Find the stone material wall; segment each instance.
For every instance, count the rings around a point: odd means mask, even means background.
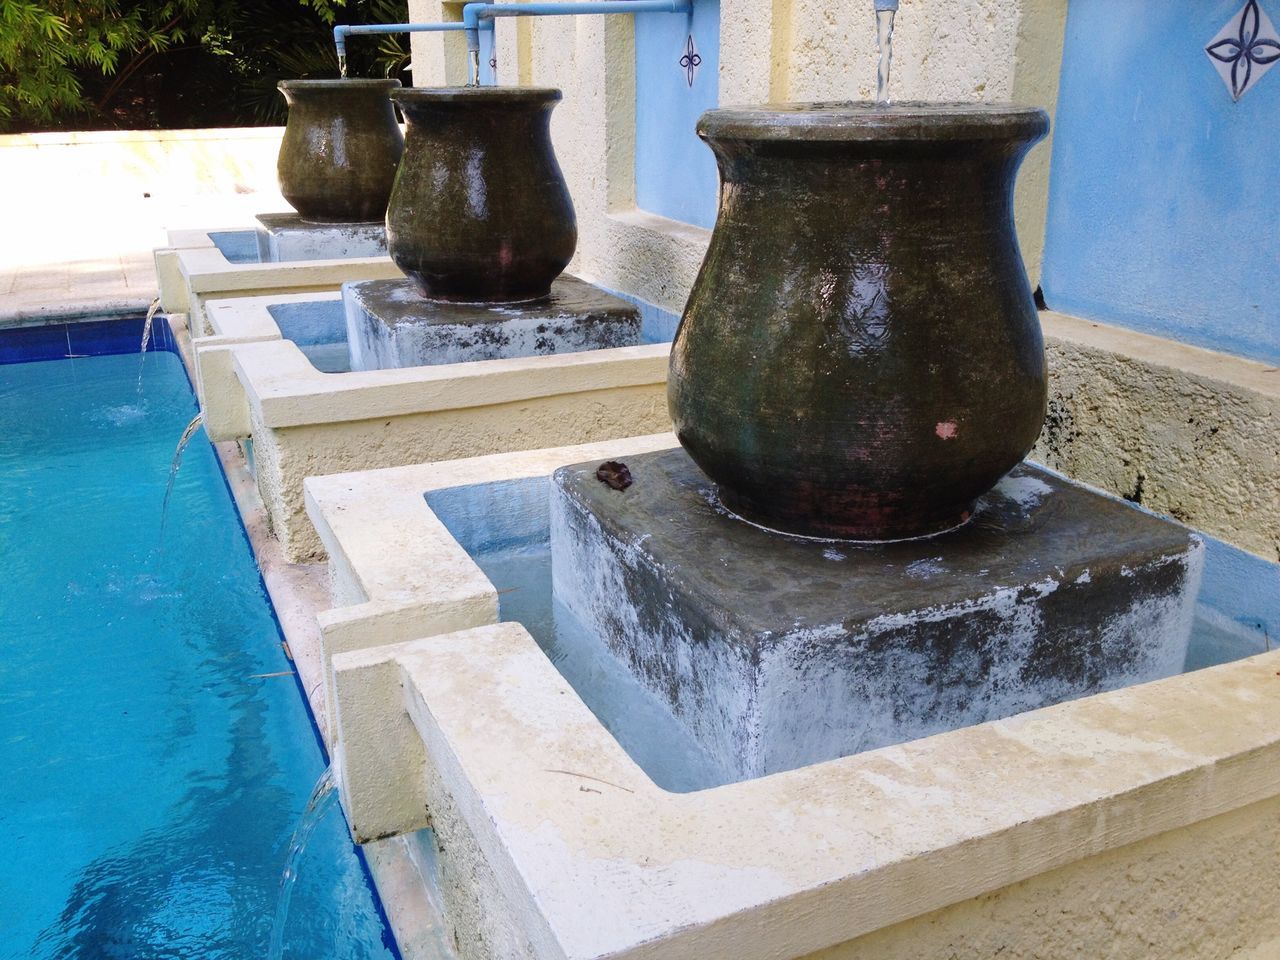
[[[1050,392],[1048,417],[1032,459],[1212,534],[1272,562],[1280,561],[1280,371],[1275,367],[1055,313],[1042,314],[1049,356]]]
[[[61,202],[70,197],[93,198],[97,203],[106,197],[151,193],[152,197],[276,192],[276,163],[283,127],[193,130],[117,131],[0,135],[0,166],[11,183],[57,183]],[[50,200],[37,192],[27,200],[46,203]],[[16,190],[13,199],[21,207],[26,194]]]
[[[259,489],[271,519],[272,530],[292,562],[314,562],[324,558],[323,548],[305,510],[303,479],[349,471],[455,459],[514,450],[528,450],[660,432],[669,428],[665,381],[653,384],[566,393],[524,401],[455,409],[406,416],[281,428],[267,427],[255,411],[251,423]]]
[[[572,272],[677,313],[682,310],[709,238],[709,231],[638,210],[635,201],[635,72],[633,24],[627,16],[502,19],[497,22],[499,82],[553,86],[563,89],[564,100],[553,113],[552,136],[577,209],[580,237]],[[1059,0],[903,0],[895,34],[893,94],[897,100],[1019,101],[1042,105],[1052,113],[1056,102],[1066,4]],[[719,102],[726,105],[786,100],[851,99],[871,97],[877,56],[871,1],[836,4],[814,0],[720,0]],[[1024,166],[1016,205],[1020,234],[1032,281],[1039,275],[1050,148],[1047,141],[1035,148]],[[430,33],[413,37],[414,84],[463,83],[465,46],[460,34]],[[437,0],[410,0],[411,20],[458,20],[462,4]]]
[[[1053,313],[1042,314],[1051,373],[1049,418],[1031,458],[1063,473],[1169,515],[1273,562],[1280,558],[1280,370],[1246,360]],[[650,385],[554,396],[535,401],[464,408],[460,410],[306,426],[272,427],[255,420],[250,426],[259,463],[258,480],[276,532],[295,561],[318,559],[323,553],[303,509],[303,478],[354,470],[653,433],[669,429],[665,381]]]
[[[1272,799],[1100,855],[897,925],[840,946],[809,956],[806,960],[960,960],[1045,960],[1049,958],[1160,958],[1164,960],[1260,960],[1280,956],[1280,916],[1271,893],[1280,870],[1280,799]]]

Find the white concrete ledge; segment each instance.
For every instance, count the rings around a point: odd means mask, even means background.
[[[1186,344],[1173,340],[1084,319],[1052,311],[1043,311],[1039,314],[1044,335],[1052,341],[1067,342],[1140,360],[1150,365],[1256,392],[1265,397],[1280,400],[1280,368],[1250,359]]]
[[[397,789],[412,783],[413,795],[366,806],[351,767],[344,784],[353,829],[361,839],[420,825],[430,811],[430,780],[447,791],[500,885],[493,909],[506,905],[536,957],[729,957],[756,960],[799,956],[853,940],[909,919],[1280,795],[1280,731],[1257,720],[1280,710],[1280,652],[781,774],[688,795],[664,794],[620,749],[520,625],[502,624],[335,658],[334,666],[342,693],[364,680],[360,694],[338,702],[343,755],[375,747],[346,724],[352,714],[383,736],[409,739],[375,746],[396,759]],[[415,812],[409,823],[377,822],[376,816],[398,807]],[[418,756],[415,739],[425,745],[416,779],[404,773]]]
[[[337,290],[343,281],[399,278],[404,275],[387,256],[269,263],[233,263],[215,246],[199,246],[182,249],[167,249],[156,259],[161,282],[161,296],[167,310],[178,311],[184,307],[191,314],[193,334],[200,335],[208,334],[204,305],[206,301],[220,297],[261,295],[271,291],[287,293],[308,290]]]
[[[426,493],[439,489],[486,481],[497,468],[508,480],[544,476],[560,464],[668,448],[676,441],[669,433],[625,440],[493,455],[360,473],[308,478],[304,483],[306,510],[329,557],[332,608],[319,613],[327,690],[332,693],[331,658],[340,653],[498,622],[498,598],[495,589],[426,504]]]
[[[235,351],[236,370],[255,415],[264,425],[275,428],[359,420],[513,402],[522,400],[665,382],[670,343],[564,354],[336,374],[321,374],[291,341],[246,344]]]

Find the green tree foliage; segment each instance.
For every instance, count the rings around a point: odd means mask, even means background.
[[[407,19],[406,0],[0,0],[0,131],[79,128],[216,126],[281,122],[285,107],[274,86],[278,79],[301,76],[337,76],[330,31],[334,22],[387,22]],[[352,71],[387,75],[407,64],[407,40],[392,36],[353,52]]]

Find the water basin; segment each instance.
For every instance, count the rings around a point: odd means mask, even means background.
[[[657,786],[673,792],[690,792],[734,782],[739,778],[701,749],[665,703],[635,682],[628,669],[552,594],[548,480],[545,476],[447,488],[426,494],[427,505],[492,583],[498,594],[500,620],[521,623],[608,731]],[[1274,599],[1280,568],[1206,535],[1205,572],[1197,601],[1195,623],[1183,673],[1218,665],[1270,650],[1280,622],[1280,602]]]

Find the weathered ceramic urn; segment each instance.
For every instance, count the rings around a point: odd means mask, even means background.
[[[550,139],[550,112],[562,96],[556,89],[487,87],[407,88],[392,95],[406,119],[406,150],[396,178],[387,214],[388,250],[394,261],[429,299],[466,302],[516,302],[544,298],[573,255],[577,237],[575,212]]]
[[[673,343],[668,401],[680,442],[717,486],[723,503],[737,514],[771,528],[811,536],[868,540],[900,539],[938,533],[967,521],[976,500],[1026,455],[1039,434],[1045,412],[1047,383],[1043,343],[1033,299],[1016,241],[1012,212],[1014,174],[1023,156],[1049,129],[1044,111],[1012,106],[836,103],[713,110],[702,117],[697,131],[715,152],[722,180],[720,209],[709,248]]]
[[[403,147],[403,137],[388,95],[401,84],[391,79],[284,80],[277,85],[289,105],[289,114],[278,160],[278,175],[282,194],[305,220],[320,222],[369,222],[383,219]]]

